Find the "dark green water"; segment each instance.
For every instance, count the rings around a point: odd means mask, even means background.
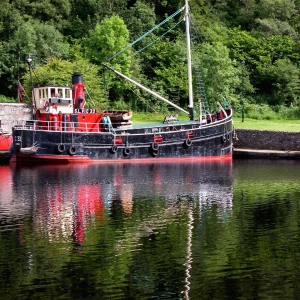
[[[56,166],[22,167],[0,166],[0,273],[0,299],[227,299],[300,299],[300,161],[236,160],[232,163],[209,163],[118,165]]]

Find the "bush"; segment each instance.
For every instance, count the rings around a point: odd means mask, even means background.
[[[0,102],[3,103],[13,103],[17,101],[13,98],[4,96],[5,95],[0,95]]]
[[[271,107],[271,106],[264,104],[255,104],[245,103],[244,106],[244,117],[257,120],[264,120],[293,119],[299,119],[300,117],[300,106],[296,105],[292,105],[289,107],[283,106],[285,105],[275,106]],[[239,118],[243,115],[241,111],[235,111],[234,110],[234,116]]]

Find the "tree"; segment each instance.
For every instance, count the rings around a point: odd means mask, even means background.
[[[18,0],[13,0],[15,6],[22,10],[29,16],[34,20],[38,20],[41,22],[54,26],[56,29],[61,31],[69,25],[69,18],[71,10],[71,4],[69,0],[42,0],[44,1],[36,0],[21,0],[21,2],[17,1]]]
[[[249,81],[248,76],[242,77],[244,75],[241,71],[240,62],[230,58],[230,50],[225,45],[220,42],[215,43],[204,43],[199,50],[199,55],[201,58],[201,71],[203,79],[205,83],[206,92],[211,106],[214,106],[217,101],[221,103],[222,95],[226,97],[232,104],[237,105],[243,94],[245,88],[249,94],[253,92],[253,88]],[[242,87],[242,79],[245,85]]]
[[[18,76],[18,72],[21,76],[26,69],[26,66],[21,63],[18,70],[18,63],[19,57],[23,62],[26,55],[34,53],[36,54],[40,61],[42,61],[51,56],[66,58],[68,55],[68,44],[64,42],[62,34],[51,25],[39,22],[38,20],[29,19],[27,22],[20,23],[20,26],[12,32],[8,41],[3,41],[1,44],[0,54],[2,63],[0,65],[0,77],[1,79],[0,84],[1,92],[7,96],[12,97],[16,95]]]
[[[127,10],[128,0],[117,0],[113,1],[101,0],[70,0],[71,4],[70,25],[64,32],[74,38],[80,39],[87,36],[88,32],[95,29],[96,25],[102,20],[107,17],[111,17],[113,15],[122,15],[122,12]]]
[[[243,29],[251,31],[254,27],[255,24],[254,21],[256,17],[256,0],[242,0],[243,5],[241,5],[237,19],[239,26]]]
[[[261,86],[267,100],[270,105],[286,105],[288,106],[296,102],[296,100],[300,98],[300,90],[299,83],[300,73],[300,69],[296,66],[288,59],[285,58],[276,60],[273,65],[269,66],[260,66],[258,70],[260,74]]]
[[[97,24],[95,30],[90,31],[88,36],[85,40],[86,52],[87,56],[91,62],[100,65],[104,62],[113,64],[114,68],[124,74],[130,76],[130,68],[131,60],[129,56],[132,51],[129,49],[125,51],[122,50],[129,44],[129,33],[123,20],[117,16],[112,16],[112,17],[104,19],[101,23]],[[115,76],[111,77],[106,76],[106,86],[108,94],[111,99],[119,100],[125,98],[122,94],[125,88],[121,85],[119,80],[116,80]],[[116,54],[118,54],[115,58],[111,58]]]
[[[277,19],[282,21],[286,21],[288,20],[296,13],[294,0],[260,0],[258,4],[257,5],[257,12],[258,18],[270,18]]]
[[[87,57],[94,63],[100,64],[105,61],[106,61],[118,52],[122,50],[125,46],[129,44],[129,33],[124,22],[119,16],[113,16],[109,18],[105,18],[101,23],[97,24],[95,30],[91,30],[88,37],[85,39],[86,51]],[[116,60],[120,62],[125,58],[125,54],[121,54]],[[129,65],[125,64],[121,67],[126,69]]]
[[[122,12],[122,16],[126,24],[131,36],[131,40],[135,40],[141,36],[149,30],[155,26],[156,16],[154,12],[154,5],[150,6],[148,3],[138,0],[129,10],[125,10]]]
[[[0,86],[1,94],[2,94],[9,97],[15,97],[17,94],[17,63],[18,59],[17,55],[12,55],[9,43],[4,42],[0,43]]]
[[[256,25],[257,23],[256,31],[260,32],[264,37],[275,36],[273,35],[282,36],[287,35],[296,37],[297,35],[296,31],[287,22],[283,22],[276,19],[269,18],[267,19],[256,19]]]
[[[69,45],[65,43],[62,34],[51,25],[48,25],[35,20],[31,20],[26,22],[16,31],[13,39],[13,43],[18,50],[26,54],[32,53],[36,53],[41,60],[54,56],[55,57],[68,58],[68,49]]]

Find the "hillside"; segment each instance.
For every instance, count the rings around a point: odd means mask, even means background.
[[[104,81],[101,63],[109,58],[183,6],[183,1],[149,1],[59,0],[2,0],[0,15],[0,101],[17,101],[18,78],[29,94],[31,86],[25,57],[30,54],[36,68],[33,77],[35,83],[47,80],[58,84],[67,82],[72,71],[81,71],[87,78],[87,84],[97,105],[101,106],[107,101],[116,108],[128,106],[137,111],[156,110],[168,110],[153,99],[145,99],[143,95],[113,78]],[[299,118],[300,88],[299,82],[300,70],[300,0],[243,0],[239,1],[219,0],[190,0],[193,22],[198,29],[194,43],[195,49],[200,58],[200,69],[206,88],[207,97],[213,101],[224,95],[229,99],[237,114],[241,114],[242,108],[249,114],[262,114],[264,107],[271,107],[271,111],[283,114],[288,108],[290,117]],[[179,90],[181,94],[176,101],[185,103],[187,92],[182,58],[185,50],[181,25],[149,48],[147,54],[138,52],[152,40],[158,39],[180,19],[178,17],[153,33],[144,41],[133,47],[113,62],[125,73],[148,86],[164,90],[165,96],[169,97]],[[103,88],[107,91],[106,98]],[[137,52],[139,55],[131,56]],[[213,74],[216,79],[212,80]]]

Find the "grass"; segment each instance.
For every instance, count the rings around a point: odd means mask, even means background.
[[[133,115],[132,120],[134,124],[148,123],[157,122],[163,122],[164,119],[166,115],[165,114],[155,113],[140,113],[134,112]],[[189,119],[187,115],[180,114],[178,118],[180,120],[187,120]]]
[[[287,119],[281,120],[259,120],[249,119],[245,118],[243,123],[241,119],[238,119],[234,118],[234,125],[236,129],[248,129],[261,130],[282,131],[296,132],[300,132],[300,120],[285,120]]]
[[[245,118],[243,123],[241,118],[234,118],[234,125],[236,129],[247,129],[260,130],[283,131],[296,132],[300,132],[300,120],[288,120],[284,119],[280,120],[261,120]],[[162,122],[165,116],[164,114],[152,113],[137,113],[135,112],[132,117],[132,121],[136,124],[156,122]],[[178,117],[179,120],[188,120],[188,116],[183,114]]]

